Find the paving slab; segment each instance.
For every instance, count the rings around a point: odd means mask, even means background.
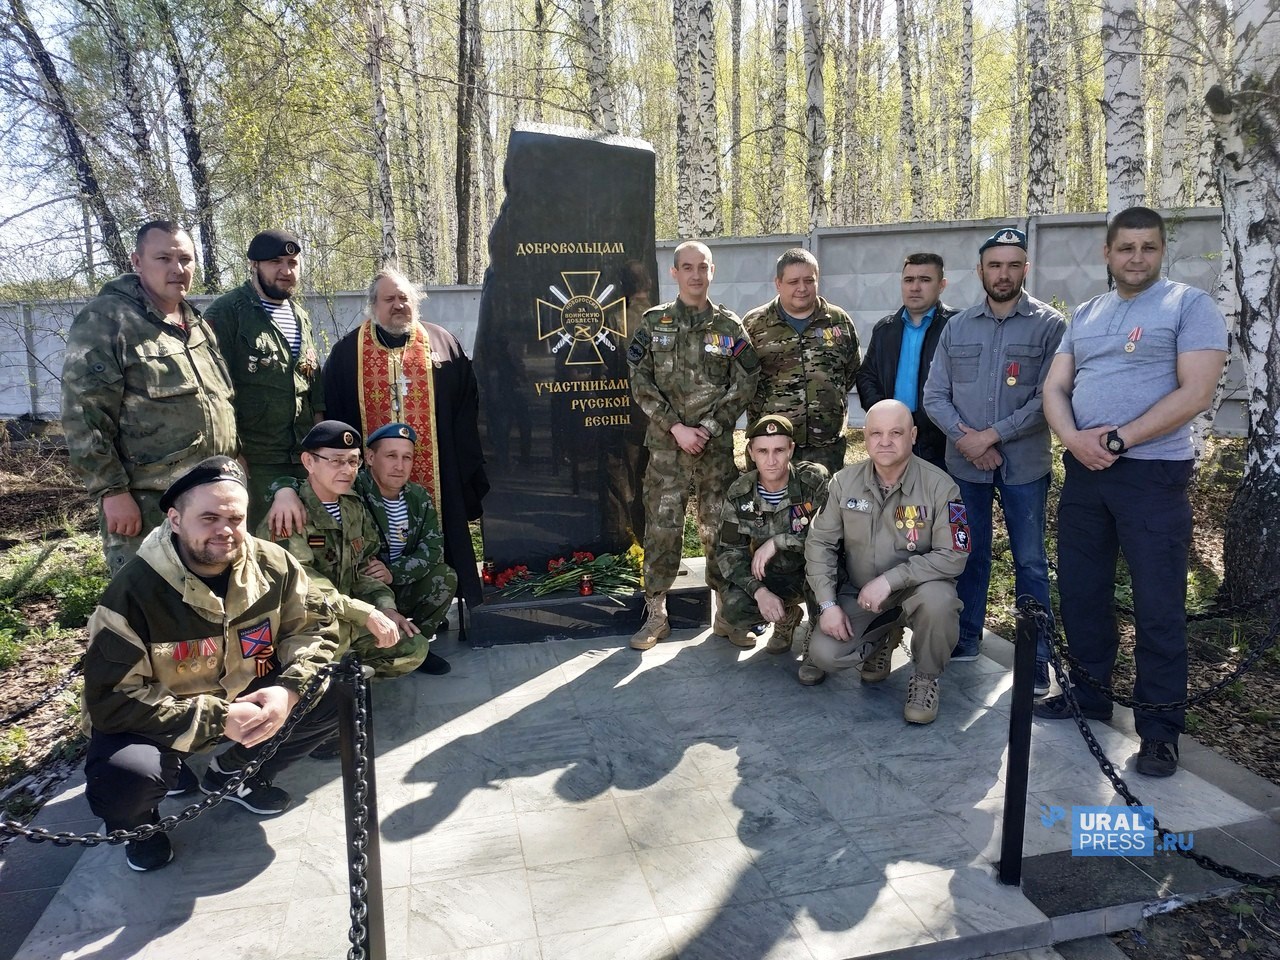
[[[901,719],[910,659],[899,649],[890,679],[873,687],[839,675],[814,688],[795,682],[796,659],[736,648],[706,631],[683,630],[645,655],[627,649],[624,637],[470,649],[447,635],[440,646],[454,668],[446,677],[416,675],[373,686],[386,941],[393,960],[617,960],[902,957],[1055,957],[1052,945],[1128,927],[1163,898],[1204,895],[1230,885],[1179,857],[1073,858],[1067,822],[1042,823],[1042,808],[1118,802],[1071,724],[1034,721],[1022,886],[997,882],[1011,681],[1005,642],[989,638],[984,658],[947,669],[937,722],[921,728]],[[279,778],[296,803],[279,817],[262,819],[223,805],[174,831],[175,862],[147,875],[128,870],[120,847],[68,850],[11,842],[0,857],[0,959],[214,960],[345,956],[348,915],[343,799],[339,763],[303,761]],[[1214,782],[1185,769],[1166,782],[1131,776],[1131,785],[1169,828],[1194,833],[1197,848],[1251,871],[1280,872],[1280,826],[1266,815],[1267,792],[1228,764],[1206,763]],[[39,821],[75,830],[98,829],[84,808],[82,783],[72,780]],[[1138,746],[1121,710],[1114,725],[1094,725],[1111,758],[1123,769]]]

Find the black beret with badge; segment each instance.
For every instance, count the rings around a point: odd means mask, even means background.
[[[360,450],[362,445],[359,433],[349,424],[336,420],[324,420],[314,426],[304,438],[301,445],[303,450],[312,451],[323,448]]]
[[[298,237],[289,231],[277,229],[260,231],[250,242],[246,256],[249,261],[264,261],[283,256],[294,256],[301,253],[301,243]]]
[[[787,417],[775,414],[768,414],[759,418],[749,429],[747,433],[747,440],[759,437],[772,436],[784,436],[793,439],[793,424]]]
[[[247,479],[243,469],[237,461],[225,456],[220,455],[207,458],[176,479],[167,489],[161,497],[159,503],[160,509],[166,512],[175,505],[176,500],[185,492],[199,486],[225,481],[236,482],[247,489]]]

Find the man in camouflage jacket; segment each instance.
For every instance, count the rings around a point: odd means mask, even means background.
[[[114,574],[136,553],[145,535],[165,518],[158,505],[161,494],[176,477],[211,455],[235,456],[238,451],[231,378],[211,329],[185,298],[194,274],[194,246],[187,232],[171,221],[155,221],[141,227],[132,259],[135,272],[110,280],[76,317],[69,332],[62,374],[62,420],[72,467],[82,479],[90,497],[99,501],[101,529],[109,571]]]
[[[298,703],[299,695],[338,649],[332,611],[310,590],[302,567],[279,546],[247,536],[245,476],[234,460],[217,456],[204,461],[178,479],[160,499],[168,518],[148,534],[137,554],[109,584],[89,622],[89,647],[84,660],[83,714],[89,739],[86,761],[87,801],[109,830],[128,829],[159,821],[157,806],[166,793],[194,788],[194,777],[184,765],[184,758],[231,739],[233,745],[213,760],[204,785],[210,793],[257,757],[259,745],[275,734]],[[279,772],[330,736],[336,726],[337,702],[330,687],[256,776],[245,779],[227,798],[258,814],[276,813],[288,806],[289,796],[270,782]],[[159,833],[126,846],[128,865],[139,871],[164,866],[173,856],[167,834]]]
[[[819,265],[811,253],[798,247],[785,251],[777,261],[775,284],[779,296],[746,314],[742,322],[760,360],[760,386],[747,412],[752,421],[769,412],[787,417],[793,424],[796,447],[795,460],[821,463],[831,474],[844,467],[849,395],[860,367],[859,344],[855,326],[847,313],[818,295]]]
[[[766,620],[775,626],[765,651],[779,655],[791,650],[794,634],[803,617],[802,603],[807,600],[804,548],[806,533],[813,517],[825,502],[829,475],[821,464],[792,461],[795,448],[790,420],[777,415],[765,415],[749,428],[747,452],[756,467],[736,480],[726,492],[718,535],[717,560],[726,582],[724,618],[730,629],[729,640],[737,646],[754,647],[751,627]]]
[[[737,419],[755,394],[760,364],[738,317],[729,310],[709,301],[708,292],[715,271],[710,250],[704,244],[689,240],[676,247],[672,276],[678,284],[678,299],[645,312],[628,350],[633,396],[648,418],[646,443],[650,456],[644,480],[645,523],[643,572],[647,607],[646,621],[630,641],[633,649],[647,650],[670,633],[665,597],[677,574],[682,554],[683,525],[691,483],[695,487],[698,504],[698,523],[705,554],[707,581],[719,596],[725,585],[716,561],[715,536],[725,491],[739,473],[733,457],[733,432]],[[717,616],[716,634],[727,635],[727,628]]]
[[[445,618],[457,590],[457,575],[444,559],[444,545],[439,516],[429,492],[420,485],[409,481],[417,435],[410,425],[398,423],[385,425],[372,433],[366,441],[368,464],[357,475],[353,490],[363,502],[378,531],[380,550],[360,571],[394,590],[396,608],[415,624],[426,638],[431,638]],[[301,484],[285,476],[272,487],[274,501],[267,520],[271,533],[286,535],[306,523],[308,512],[296,494]],[[418,670],[439,676],[451,670],[447,660],[430,650]],[[404,514],[402,520],[392,523],[392,515]]]
[[[301,440],[324,415],[325,403],[311,321],[298,300],[292,298],[302,272],[301,244],[297,237],[283,230],[264,230],[254,237],[247,250],[251,277],[241,286],[222,295],[207,307],[204,315],[215,331],[235,386],[235,407],[240,446],[249,473],[251,524],[256,525],[264,514],[267,490],[276,478],[286,475],[302,478]],[[283,316],[284,328],[274,321],[272,314]]]
[[[376,559],[381,546],[377,525],[360,497],[351,492],[360,463],[360,439],[351,425],[327,419],[314,427],[303,441],[303,465],[308,475],[299,492],[305,517],[282,544],[309,572],[313,585],[333,606],[340,630],[340,654],[352,649],[380,677],[396,677],[413,671],[426,659],[428,638],[396,609],[396,597],[388,585],[366,572],[370,561]],[[270,516],[261,523],[258,532],[261,537],[271,537]]]

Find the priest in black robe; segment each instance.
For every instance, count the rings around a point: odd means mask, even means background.
[[[458,597],[473,606],[484,600],[468,523],[481,517],[483,499],[489,489],[478,427],[479,389],[471,362],[456,337],[438,325],[423,321],[418,314],[419,295],[415,286],[398,271],[387,267],[376,275],[369,289],[368,319],[333,346],[323,371],[328,416],[359,427],[363,436],[385,424],[369,419],[411,423],[422,438],[428,428],[433,430],[435,443],[419,443],[425,463],[415,460],[413,479],[431,490],[441,517],[445,560],[458,576]],[[420,476],[425,468],[430,483]]]

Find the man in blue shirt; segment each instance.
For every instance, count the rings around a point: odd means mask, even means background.
[[[976,660],[984,628],[992,553],[992,503],[998,489],[1014,562],[1016,595],[1028,595],[1050,610],[1045,531],[1045,506],[1050,475],[1051,441],[1040,403],[1044,378],[1066,325],[1063,316],[1049,305],[1029,296],[1023,288],[1029,267],[1025,233],[1014,228],[1002,228],[980,246],[978,272],[987,295],[982,302],[953,316],[942,334],[924,392],[925,411],[947,436],[946,467],[958,483],[967,510],[972,539],[970,559],[956,585],[963,608],[954,660]],[[1035,694],[1049,693],[1047,640],[1037,652]]]
[[[1135,699],[1149,703],[1176,703],[1187,698],[1186,587],[1192,520],[1187,488],[1195,462],[1189,421],[1209,407],[1227,355],[1226,323],[1208,293],[1160,277],[1166,237],[1164,220],[1154,210],[1135,206],[1117,214],[1109,226],[1103,252],[1116,288],[1079,306],[1054,358],[1044,387],[1044,415],[1067,449],[1063,456],[1066,472],[1058,510],[1058,563],[1062,618],[1070,650],[1090,676],[1108,683],[1119,645],[1113,595],[1117,557],[1122,550],[1132,577],[1135,628]],[[1176,771],[1184,710],[1134,710],[1135,726],[1141,741],[1135,769],[1144,776],[1167,777]],[[1093,719],[1110,719],[1113,704],[1090,686],[1079,683],[1073,688],[1084,715]],[[1055,696],[1036,705],[1036,716],[1059,720],[1072,716],[1063,696]]]
[[[856,378],[857,392],[864,411],[885,399],[898,399],[912,411],[917,437],[911,453],[945,470],[946,437],[926,414],[923,403],[923,390],[940,336],[946,324],[957,311],[940,300],[946,284],[943,257],[931,252],[910,253],[905,259],[901,279],[903,305],[899,310],[879,320],[873,328],[869,344]]]

